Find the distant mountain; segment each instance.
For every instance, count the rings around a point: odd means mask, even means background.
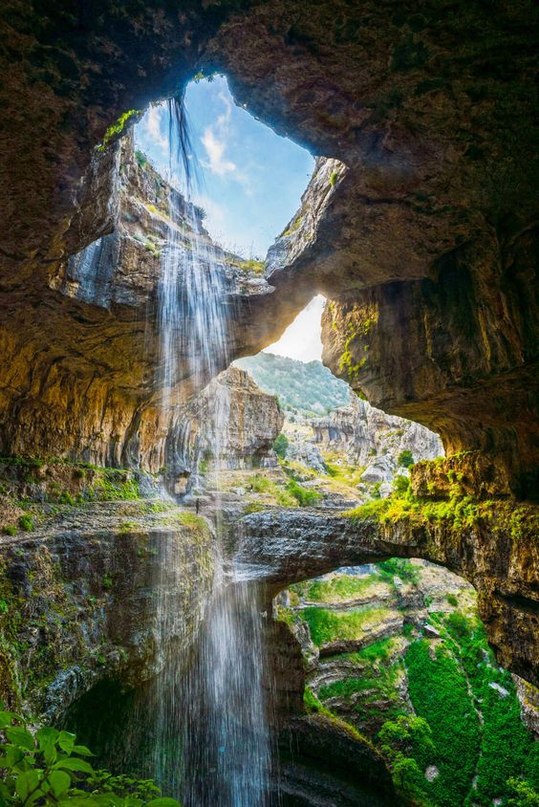
[[[348,404],[352,393],[345,382],[334,377],[330,371],[319,361],[304,362],[268,353],[260,353],[256,356],[244,358],[234,362],[237,366],[249,373],[260,388],[269,393],[277,395],[283,409],[297,411],[303,415],[311,417],[321,416],[337,408]]]

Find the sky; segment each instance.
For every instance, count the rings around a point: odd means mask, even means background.
[[[264,352],[285,356],[305,362],[321,359],[322,345],[320,336],[322,312],[326,301],[323,296],[317,295],[295,319],[277,342],[266,348]]]
[[[207,79],[189,84],[186,92],[185,105],[195,160],[199,166],[200,188],[193,191],[194,201],[206,210],[205,225],[214,239],[223,246],[248,258],[253,257],[264,258],[268,248],[293,217],[314,168],[314,159],[307,151],[285,138],[279,136],[233,101],[225,76],[215,76],[211,81]],[[161,173],[166,173],[169,165],[168,148],[168,119],[165,105],[149,107],[149,109],[135,129],[136,144]]]

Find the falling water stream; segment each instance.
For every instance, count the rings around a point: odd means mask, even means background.
[[[215,539],[214,546],[214,587],[189,670],[184,670],[180,659],[170,659],[156,685],[154,770],[157,779],[180,796],[185,807],[264,807],[269,801],[271,750],[264,681],[263,606],[262,588],[228,557],[223,541],[219,484],[213,502]],[[226,303],[226,281],[217,263],[212,243],[202,227],[200,213],[190,199],[188,186],[185,199],[180,193],[171,193],[167,243],[163,254],[159,302],[159,325],[161,356],[158,385],[162,391],[163,408],[169,412],[179,405],[176,387],[181,372],[187,372],[198,389],[228,363],[227,348],[228,317]],[[184,115],[174,115],[168,107],[171,185],[180,185],[179,155],[187,142]],[[230,401],[217,395],[213,415],[216,439],[214,453],[219,477],[220,442],[227,429]],[[168,622],[163,594],[158,594],[159,623],[166,629]],[[175,562],[168,556],[162,559],[166,565]]]

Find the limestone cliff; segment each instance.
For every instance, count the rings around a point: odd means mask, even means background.
[[[14,708],[26,708],[32,715],[46,713],[48,720],[60,720],[70,704],[103,679],[114,680],[124,686],[134,686],[158,674],[170,652],[184,664],[201,623],[213,581],[213,538],[207,522],[171,506],[132,501],[89,505],[75,509],[60,508],[60,514],[28,535],[2,539],[0,557],[0,675],[2,700]]]
[[[386,493],[390,492],[390,482],[397,473],[407,475],[406,465],[398,464],[403,452],[409,452],[405,462],[416,462],[420,460],[430,460],[443,455],[443,447],[438,436],[417,423],[400,418],[390,416],[354,396],[348,407],[336,410],[326,417],[312,423],[316,443],[319,448],[334,449],[345,454],[348,462],[365,468],[361,478],[366,483],[386,483]]]
[[[276,456],[271,448],[283,425],[283,416],[276,398],[261,391],[245,372],[235,367],[231,367],[219,375],[187,405],[179,410],[169,440],[172,444],[168,452],[171,464],[167,471],[167,476],[176,481],[176,492],[183,492],[181,479],[185,485],[190,475],[195,474],[191,483],[200,484],[200,475],[226,470],[241,470],[276,465]]]

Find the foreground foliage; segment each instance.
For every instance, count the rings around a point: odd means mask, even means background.
[[[75,735],[49,727],[43,727],[32,733],[22,717],[12,712],[0,711],[0,726],[4,739],[1,747],[0,766],[0,804],[24,807],[68,804],[75,807],[79,804],[90,807],[180,807],[179,802],[171,798],[160,797],[159,788],[150,780],[137,780],[127,776],[114,776],[107,771],[95,771],[88,759],[92,754],[86,746],[77,744]]]

